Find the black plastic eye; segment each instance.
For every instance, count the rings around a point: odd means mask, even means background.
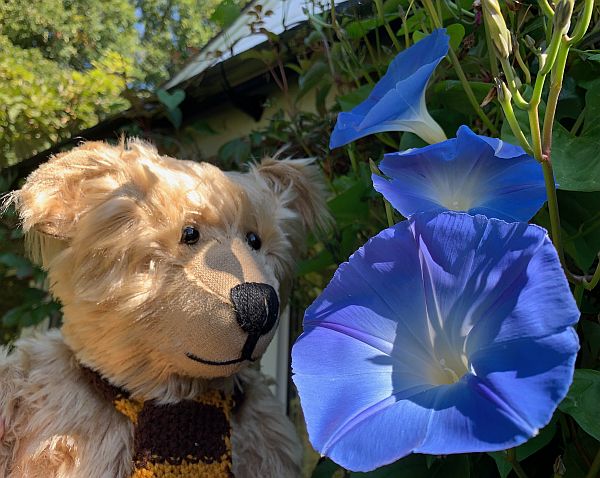
[[[251,248],[255,250],[259,250],[260,249],[262,244],[261,240],[259,236],[253,232],[248,232],[246,235],[246,240],[248,244]]]
[[[200,237],[199,231],[195,228],[191,226],[186,226],[183,230],[180,243],[184,243],[189,245],[197,243]]]

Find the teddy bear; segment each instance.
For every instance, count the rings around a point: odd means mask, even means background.
[[[22,187],[9,198],[19,212],[32,258],[48,271],[49,289],[62,303],[63,321],[61,328],[17,340],[12,348],[0,348],[0,477],[7,478],[295,477],[300,474],[301,448],[293,427],[254,365],[268,346],[287,301],[296,259],[308,231],[326,226],[327,216],[319,170],[310,160],[266,159],[243,172],[224,172],[210,164],[175,159],[160,155],[153,146],[138,139],[114,145],[93,141],[56,156],[33,172]]]

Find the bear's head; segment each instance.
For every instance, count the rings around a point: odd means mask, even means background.
[[[227,377],[261,356],[274,334],[280,312],[286,300],[294,264],[307,230],[322,226],[327,217],[318,170],[307,160],[264,160],[245,173],[225,173],[211,164],[183,161],[159,155],[151,145],[135,140],[119,146],[91,142],[53,158],[29,176],[23,188],[14,195],[33,254],[48,271],[51,291],[63,304],[64,319],[62,331],[64,339],[79,361],[131,391],[153,395],[173,387],[185,387],[188,379]]]

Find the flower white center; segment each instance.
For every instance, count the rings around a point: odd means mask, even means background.
[[[432,361],[429,368],[428,375],[429,384],[437,385],[452,384],[458,382],[465,374],[470,373],[470,367],[468,359],[464,353],[459,354],[447,353],[450,351],[446,350],[442,354],[439,350],[435,352],[438,357],[443,357]]]
[[[475,207],[481,205],[482,201],[486,194],[482,187],[485,182],[480,171],[470,171],[468,175],[464,175],[463,171],[455,170],[445,168],[432,178],[432,182],[435,200],[445,208],[449,210],[466,212]]]
[[[472,197],[460,196],[454,196],[452,197],[443,198],[441,202],[443,206],[450,210],[455,211],[467,211],[473,207],[474,201]]]

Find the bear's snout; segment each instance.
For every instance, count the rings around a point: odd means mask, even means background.
[[[231,300],[234,306],[237,321],[241,328],[251,336],[258,336],[266,334],[273,328],[278,318],[279,306],[279,302],[277,294],[274,288],[267,284],[261,283],[247,282],[235,286],[230,291]]]

